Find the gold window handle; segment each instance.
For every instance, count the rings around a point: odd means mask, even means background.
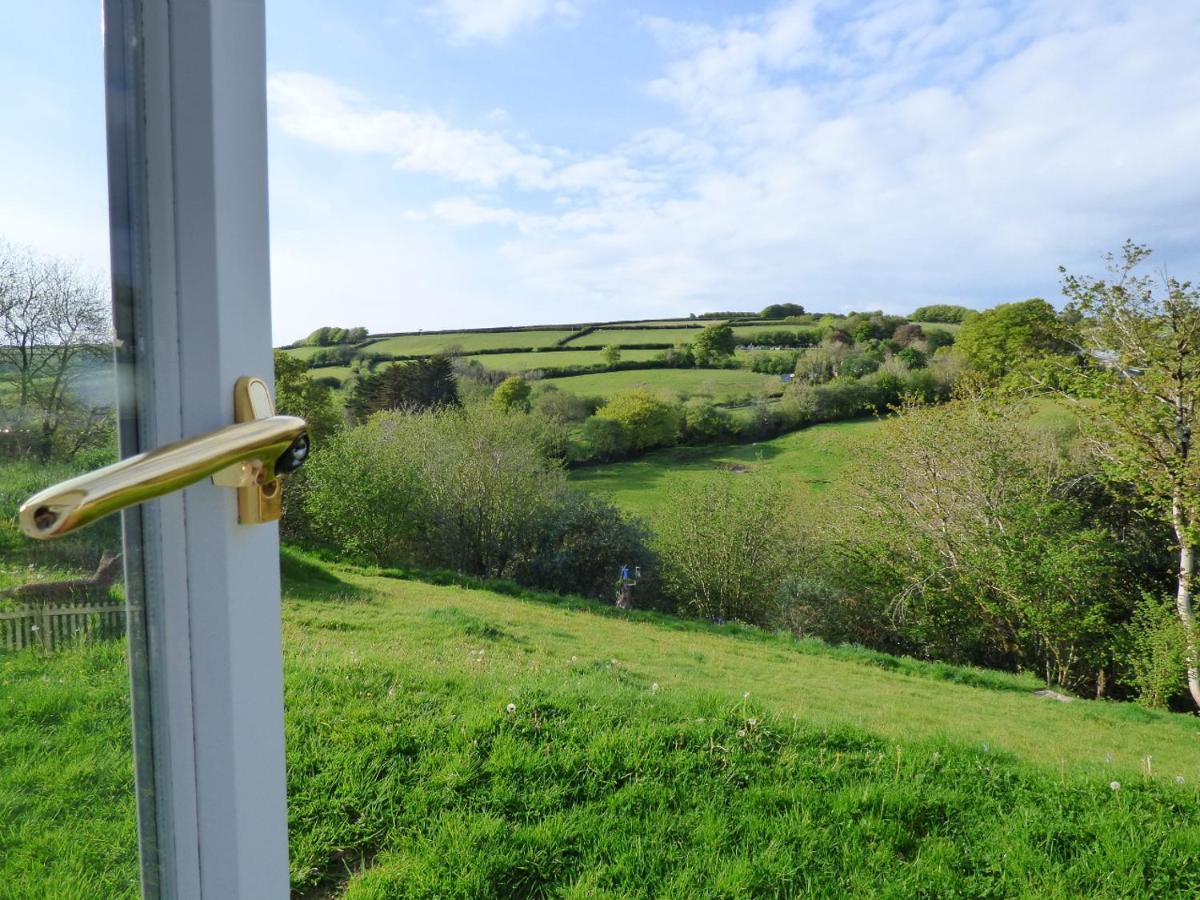
[[[306,422],[298,417],[275,415],[270,390],[262,379],[243,376],[235,386],[235,424],[202,435],[175,442],[52,486],[32,496],[20,507],[19,520],[24,534],[36,539],[53,539],[85,526],[106,515],[186,487],[210,476],[216,485],[237,489],[239,523],[254,524],[277,520],[281,513],[282,477],[301,467],[309,450]]]

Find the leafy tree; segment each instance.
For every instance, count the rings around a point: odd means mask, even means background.
[[[909,406],[885,423],[848,471],[851,496],[814,535],[833,534],[838,556],[825,569],[842,590],[873,600],[874,616],[890,618],[896,629],[897,649],[946,660],[1039,671],[1050,683],[1074,688],[1095,687],[1116,656],[1118,627],[1130,614],[1130,596],[1140,582],[1140,564],[1133,551],[1074,488],[1082,475],[1048,432],[1027,426],[1028,410],[962,401],[942,406]]]
[[[585,421],[581,433],[581,439],[587,458],[604,461],[621,459],[628,455],[633,446],[629,430],[622,422],[615,419],[592,416]]]
[[[964,322],[968,318],[976,313],[975,311],[963,306],[944,304],[921,306],[915,310],[910,317],[913,321],[922,322],[935,322],[955,324]]]
[[[604,362],[611,367],[620,362],[621,358],[621,348],[616,345],[610,345],[604,348],[601,355]]]
[[[999,379],[1037,360],[1047,356],[1072,352],[1068,328],[1050,304],[1036,298],[1025,301],[1000,305],[971,318],[963,325],[956,338],[956,347],[965,354],[973,369],[990,378]]]
[[[325,326],[314,330],[300,343],[311,346],[327,346],[341,344],[357,343],[366,339],[368,335],[367,329],[363,327],[346,328]]]
[[[428,409],[461,405],[452,363],[448,356],[438,355],[425,359],[389,366],[377,372],[361,374],[347,402],[347,409],[355,421],[363,421],[373,413],[384,410],[411,409]]]
[[[280,414],[297,416],[306,420],[309,427],[309,434],[315,446],[319,446],[342,426],[341,417],[335,406],[330,388],[309,376],[305,361],[281,351],[275,351],[274,356],[276,409]]]
[[[1075,389],[1087,402],[1085,419],[1103,452],[1106,473],[1112,482],[1134,485],[1152,511],[1172,528],[1177,559],[1176,610],[1184,632],[1187,651],[1187,682],[1193,701],[1200,707],[1200,658],[1194,602],[1196,549],[1200,536],[1200,459],[1192,440],[1200,415],[1200,288],[1163,273],[1157,278],[1134,273],[1150,254],[1149,248],[1126,241],[1120,256],[1107,254],[1108,280],[1069,275],[1063,268],[1063,289],[1078,317],[1082,345],[1097,364],[1080,377]]]
[[[704,327],[693,341],[691,345],[691,350],[697,365],[704,366],[719,362],[733,356],[736,350],[736,341],[732,328],[725,324],[715,324]]]
[[[805,314],[805,310],[802,305],[793,303],[770,304],[761,311],[760,316],[767,319],[779,319],[797,316],[801,316]]]
[[[780,486],[745,475],[728,474],[700,488],[685,488],[664,502],[656,541],[664,590],[684,609],[707,619],[733,619],[761,625],[773,625],[778,615],[779,592],[791,569],[791,554],[795,540],[790,525],[791,517]]]
[[[679,344],[670,349],[659,354],[655,357],[663,362],[668,366],[680,368],[691,367],[696,364],[691,345],[687,344]]]
[[[673,445],[678,441],[682,420],[679,404],[662,398],[648,391],[638,389],[617,394],[595,412],[595,418],[617,421],[627,433],[632,449],[642,450]]]
[[[528,412],[531,408],[530,396],[532,388],[523,376],[515,375],[507,378],[498,385],[492,397],[492,401],[496,408],[504,412]]]
[[[902,349],[896,354],[897,358],[901,360],[911,369],[923,369],[927,364],[927,359],[926,354],[916,348],[910,346]]]
[[[878,370],[881,362],[869,353],[849,353],[842,359],[839,370],[839,375],[850,378],[859,378]]]
[[[891,339],[893,345],[899,348],[907,347],[916,342],[924,340],[925,336],[924,331],[921,325],[914,323],[908,323],[898,327],[893,334]]]
[[[947,347],[953,345],[955,341],[954,335],[945,329],[935,328],[924,329],[924,340],[929,353],[933,353],[943,347]]]
[[[838,376],[841,363],[846,354],[839,344],[833,346],[814,348],[800,355],[794,373],[796,378],[802,382],[815,385],[825,383]]]

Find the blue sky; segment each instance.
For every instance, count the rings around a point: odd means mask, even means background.
[[[1095,272],[1101,254],[1129,236],[1152,245],[1175,273],[1200,278],[1200,5],[1190,0],[995,2],[932,0],[803,0],[783,3],[569,0],[268,0],[273,296],[277,339],[291,340],[322,324],[363,325],[379,331],[666,316],[792,300],[820,310],[879,308],[902,313],[929,301],[979,306],[1036,295],[1058,300],[1057,265]],[[106,252],[99,8],[90,3],[48,0],[0,8],[0,236],[103,268]]]

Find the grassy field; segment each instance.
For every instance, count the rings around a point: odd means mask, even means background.
[[[577,338],[578,343],[590,345],[611,345],[622,346],[630,344],[654,344],[673,345],[690,343],[701,330],[697,328],[683,328],[656,327],[652,328],[603,328]]]
[[[446,334],[410,335],[381,339],[365,346],[363,351],[400,355],[414,355],[431,354],[457,347],[467,354],[474,351],[507,348],[549,347],[576,332],[568,330],[530,330],[507,332],[473,332]]]
[[[621,507],[653,521],[656,510],[661,508],[673,492],[722,476],[733,468],[743,473],[740,477],[752,478],[769,472],[772,478],[777,477],[802,501],[816,502],[822,493],[837,489],[837,477],[855,446],[869,439],[880,423],[876,418],[816,426],[759,443],[730,446],[680,447],[655,452],[634,461],[572,470],[570,478],[579,486],[610,498]]]
[[[619,615],[599,605],[376,577],[287,557],[284,617],[290,835],[293,886],[301,896],[392,897],[1004,896],[1071,897],[1182,896],[1200,892],[1200,775],[1194,720],[1101,702],[1053,703],[1032,696],[1033,683],[1017,677],[928,664],[648,614]],[[136,873],[123,655],[113,643],[45,657],[27,651],[0,657],[0,892],[8,896],[134,896]]]
[[[563,350],[557,351],[489,354],[467,357],[467,359],[477,360],[486,368],[512,372],[522,372],[548,367],[573,366],[595,366],[605,364],[600,350]],[[621,354],[622,361],[635,361],[640,362],[650,360],[663,351],[655,350],[623,350]]]
[[[643,388],[690,396],[701,394],[710,395],[719,402],[745,397],[753,397],[781,393],[782,384],[778,376],[771,376],[738,369],[649,369],[645,370],[625,370],[549,379],[545,383],[582,395],[609,397],[620,392],[637,388]]]

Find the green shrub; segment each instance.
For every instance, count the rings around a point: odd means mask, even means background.
[[[531,408],[530,396],[531,388],[525,377],[514,375],[507,378],[497,386],[492,398],[493,405],[502,412],[528,412]]]
[[[758,625],[774,625],[779,619],[779,592],[790,570],[794,541],[788,506],[779,485],[752,480],[743,474],[731,474],[697,488],[685,488],[667,499],[658,522],[657,548],[664,592],[681,608],[705,619],[734,619]]]
[[[627,433],[630,447],[636,450],[645,450],[658,447],[672,446],[678,442],[682,421],[682,415],[679,403],[661,397],[645,390],[638,389],[618,394],[596,411],[595,418],[615,421],[621,424]]]
[[[1146,596],[1136,609],[1128,629],[1128,649],[1125,660],[1130,672],[1130,680],[1137,691],[1139,704],[1150,708],[1166,708],[1172,699],[1183,690],[1186,670],[1186,633],[1178,617],[1172,600]]]
[[[732,415],[726,410],[716,406],[710,401],[704,398],[697,397],[689,400],[683,407],[683,438],[686,443],[701,444],[713,443],[728,439],[736,433],[737,427]]]
[[[595,412],[604,401],[600,398],[580,396],[570,391],[562,391],[552,385],[546,385],[534,401],[533,408],[536,414],[548,420],[564,424],[582,422]]]
[[[484,404],[463,410],[383,413],[336,436],[305,468],[304,503],[313,539],[344,554],[365,558],[379,565],[444,569],[491,578],[516,578],[523,583],[611,599],[604,580],[615,577],[616,557],[644,558],[639,527],[628,525],[608,502],[582,497],[568,486],[554,453],[565,453],[563,431],[531,416],[512,416]]]

